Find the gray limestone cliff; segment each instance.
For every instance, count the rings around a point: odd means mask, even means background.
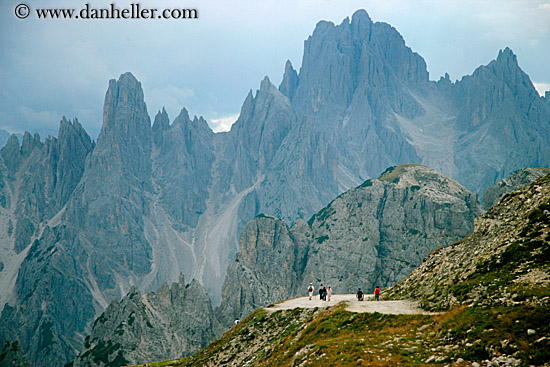
[[[409,298],[421,301],[424,308],[441,310],[452,308],[458,305],[489,307],[496,305],[518,307],[519,305],[538,306],[547,310],[550,304],[548,293],[548,285],[550,278],[550,174],[538,179],[529,185],[507,194],[491,209],[476,219],[475,228],[471,235],[458,242],[434,252],[409,276],[387,291],[388,297],[399,298]]]
[[[411,118],[423,113],[423,107],[416,100],[410,89],[423,94],[428,84],[428,74],[424,60],[410,49],[397,31],[387,23],[374,23],[363,9],[353,13],[351,20],[347,18],[339,25],[323,21],[318,23],[313,33],[304,43],[304,54],[294,94],[291,98],[292,106],[303,115],[309,126],[315,126],[338,154],[335,174],[339,187],[338,193],[355,186],[369,178],[376,177],[388,166],[404,163],[420,163],[420,157],[407,139],[396,117]],[[291,70],[285,73],[284,83],[293,79]],[[293,90],[281,83],[281,90]],[[363,159],[372,156],[381,157],[375,160]]]
[[[483,209],[488,210],[498,202],[498,200],[506,194],[517,190],[529,184],[539,178],[549,173],[550,173],[550,169],[546,168],[526,168],[517,171],[493,185],[487,188],[484,194],[483,201]]]
[[[497,58],[485,66],[480,67],[470,76],[466,76],[454,85],[451,94],[452,103],[458,110],[455,127],[459,133],[456,145],[455,164],[459,169],[455,178],[471,190],[482,194],[482,190],[515,171],[527,167],[548,167],[550,163],[550,111],[546,108],[543,98],[539,96],[527,74],[519,68],[517,56],[509,49],[500,50]]]
[[[151,142],[150,125],[140,85],[131,74],[123,74],[118,82],[111,80],[105,100],[104,124],[96,146],[92,145],[78,123],[61,122],[59,138],[68,141],[58,149],[59,157],[72,157],[74,162],[50,159],[51,164],[56,163],[57,180],[47,171],[33,173],[31,169],[43,167],[39,159],[25,159],[41,152],[39,138],[25,134],[19,152],[10,141],[4,149],[6,165],[13,168],[23,165],[22,173],[30,177],[19,187],[32,186],[21,207],[36,216],[41,215],[41,200],[49,190],[37,187],[32,181],[38,179],[59,183],[59,198],[68,198],[63,207],[44,203],[46,210],[58,209],[56,215],[48,221],[36,221],[42,225],[29,226],[30,239],[13,284],[11,300],[3,309],[0,330],[0,340],[18,340],[34,366],[63,365],[72,359],[81,346],[87,326],[112,298],[118,296],[150,271],[152,252],[144,236],[143,213],[148,211],[146,190],[150,189],[150,160]],[[45,141],[46,147],[53,145],[54,139]],[[43,149],[52,155],[55,149]],[[18,173],[7,172],[17,178]]]
[[[291,228],[281,220],[266,216],[259,216],[248,224],[241,235],[241,251],[229,268],[223,291],[223,302],[219,309],[221,319],[226,323],[247,314],[256,308],[294,296],[305,295],[309,283],[330,285],[336,293],[354,293],[358,286],[368,290],[377,285],[384,287],[391,286],[401,280],[417,267],[428,254],[438,247],[445,246],[462,238],[472,231],[474,218],[482,212],[476,196],[451,179],[427,167],[416,165],[403,165],[389,169],[377,180],[369,180],[360,186],[341,195],[326,207],[312,217],[309,222],[299,221]]]
[[[132,288],[122,300],[114,300],[101,316],[95,320],[91,334],[86,339],[83,350],[72,366],[78,367],[91,366],[119,366],[123,364],[135,364],[155,360],[170,359],[188,355],[204,347],[213,339],[221,333],[221,328],[217,322],[206,290],[195,280],[185,286],[183,277],[178,282],[169,287],[166,283],[155,292],[149,292],[142,295],[137,288]]]

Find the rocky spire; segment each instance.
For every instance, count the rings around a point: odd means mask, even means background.
[[[60,125],[58,134],[57,145],[56,183],[55,191],[57,200],[59,205],[65,203],[78,183],[84,171],[85,160],[88,155],[93,149],[93,144],[90,137],[76,118],[72,122],[63,116]]]
[[[285,67],[285,71],[283,77],[283,79],[279,87],[279,91],[283,94],[287,96],[291,101],[294,96],[295,92],[298,85],[299,81],[298,75],[295,69],[294,69],[290,60],[287,60]]]
[[[141,181],[146,182],[150,179],[151,166],[150,155],[152,147],[151,130],[151,125],[144,98],[141,84],[130,72],[121,75],[118,81],[110,80],[108,89],[105,98],[102,129],[98,139],[94,155],[97,160],[104,161],[105,165],[101,166],[111,169],[117,166],[128,173],[135,176]]]
[[[169,129],[169,124],[170,124],[168,115],[164,107],[159,111],[155,117],[152,129],[153,137],[154,142],[156,146],[162,145],[163,139],[163,132]]]

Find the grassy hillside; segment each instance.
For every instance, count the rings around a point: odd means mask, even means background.
[[[526,306],[497,308],[493,309],[460,307],[437,315],[386,315],[378,313],[354,313],[343,310],[341,305],[330,309],[299,309],[270,312],[264,309],[256,311],[209,346],[192,356],[175,360],[145,364],[141,366],[284,366],[445,366],[471,366],[473,361],[500,360],[514,361],[520,365],[542,365],[550,359],[548,340],[540,337],[549,333],[550,309]]]

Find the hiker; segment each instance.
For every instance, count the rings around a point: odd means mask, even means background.
[[[327,301],[330,301],[331,299],[332,291],[331,286],[329,286],[327,292]]]
[[[364,299],[364,295],[361,289],[362,288],[359,288],[357,294],[356,294],[358,301],[363,301]]]
[[[378,301],[379,301],[379,297],[380,293],[381,292],[379,287],[377,285],[374,292],[375,300]]]
[[[237,326],[240,321],[239,319],[236,319],[233,324],[233,326]]]
[[[313,293],[314,289],[314,287],[312,283],[311,282],[308,288],[309,300],[313,299],[312,298]]]
[[[323,300],[323,287],[324,287],[322,283],[321,284],[319,290],[320,300]]]
[[[322,300],[326,301],[327,297],[327,289],[324,285],[322,288],[322,294],[321,296]]]

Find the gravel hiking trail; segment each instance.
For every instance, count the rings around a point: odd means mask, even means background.
[[[280,310],[298,308],[331,307],[337,305],[342,302],[346,303],[346,310],[353,312],[367,312],[372,313],[376,312],[384,314],[435,314],[423,310],[419,307],[417,302],[406,300],[374,301],[374,295],[365,295],[365,301],[358,301],[354,294],[333,294],[330,301],[321,301],[318,295],[310,300],[307,296],[284,301],[265,308],[272,312]]]

